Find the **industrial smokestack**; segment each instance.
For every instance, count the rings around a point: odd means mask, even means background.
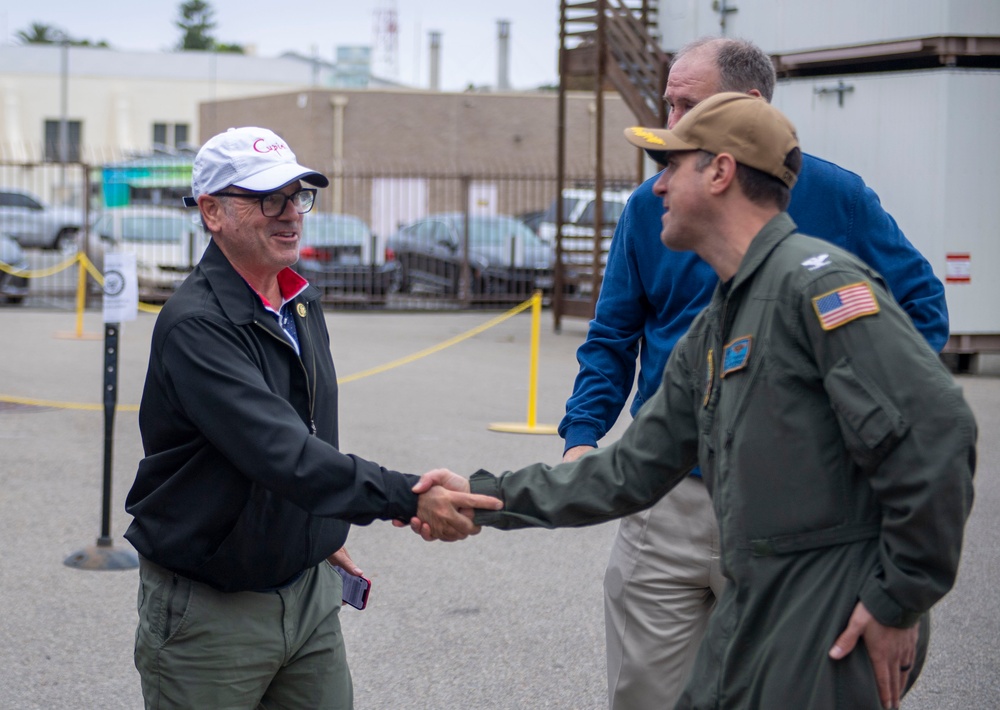
[[[435,91],[440,91],[440,63],[441,33],[437,31],[429,31],[430,45],[430,58],[429,62],[430,80],[430,90]]]
[[[509,46],[510,24],[509,20],[498,20],[498,68],[497,89],[500,91],[505,91],[510,89],[509,73]]]

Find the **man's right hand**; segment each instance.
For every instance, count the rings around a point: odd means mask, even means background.
[[[856,605],[846,628],[836,640],[828,655],[835,660],[842,659],[854,650],[859,640],[863,640],[873,669],[880,699],[884,709],[889,710],[899,708],[902,695],[907,685],[908,678],[915,661],[919,630],[916,625],[908,628],[896,628],[883,625],[874,618],[860,600]]]
[[[411,521],[411,527],[426,540],[458,541],[480,532],[480,527],[475,525],[472,520],[475,509],[500,510],[503,506],[502,501],[491,496],[472,494],[467,479],[447,469],[435,469],[424,474],[413,489],[418,495],[418,513]]]
[[[566,450],[561,461],[564,463],[576,461],[578,459],[584,454],[597,448],[589,445],[578,445]]]

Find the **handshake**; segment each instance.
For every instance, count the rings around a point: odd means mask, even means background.
[[[413,488],[414,493],[418,494],[417,514],[409,522],[410,528],[425,540],[457,541],[480,532],[480,527],[474,524],[473,517],[476,509],[489,510],[500,510],[503,506],[502,501],[491,496],[471,494],[468,480],[447,469],[434,469],[424,474]],[[395,527],[406,527],[407,521],[393,520]]]

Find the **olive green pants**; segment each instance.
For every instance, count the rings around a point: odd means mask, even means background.
[[[135,660],[147,709],[278,710],[350,710],[353,706],[353,691],[339,620],[342,586],[339,574],[325,562],[305,572],[295,583],[276,591],[225,593],[172,573],[143,559],[140,564]]]

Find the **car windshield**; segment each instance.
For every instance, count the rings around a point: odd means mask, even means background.
[[[0,192],[0,207],[7,207],[26,208],[34,210],[44,210],[43,206],[36,200],[26,194],[13,192]]]
[[[470,217],[470,242],[475,245],[486,246],[500,246],[509,244],[511,238],[516,238],[528,247],[545,244],[542,240],[529,228],[522,222],[513,218],[497,217]],[[462,227],[461,222],[456,226],[460,234]]]
[[[148,243],[173,243],[180,242],[182,234],[189,228],[189,219],[183,215],[133,215],[119,216],[108,214],[101,218],[95,228],[98,233],[105,236],[118,237],[127,242]],[[115,217],[118,217],[118,229],[116,234],[115,223]]]
[[[602,204],[602,210],[603,224],[606,226],[612,226],[616,225],[624,209],[625,203],[615,200],[605,200]],[[596,202],[592,200],[588,204],[583,213],[578,220],[578,224],[585,225],[594,225],[594,212]]]
[[[347,215],[340,215],[308,214],[303,221],[303,230],[302,239],[303,243],[313,246],[320,246],[354,244],[362,244],[371,238],[368,226],[361,220],[355,217]]]
[[[562,199],[563,211],[563,219],[565,220],[569,218],[577,204],[581,201],[581,198],[568,196],[564,195]],[[556,210],[557,204],[554,199],[547,208],[541,221],[554,223],[556,220]]]

